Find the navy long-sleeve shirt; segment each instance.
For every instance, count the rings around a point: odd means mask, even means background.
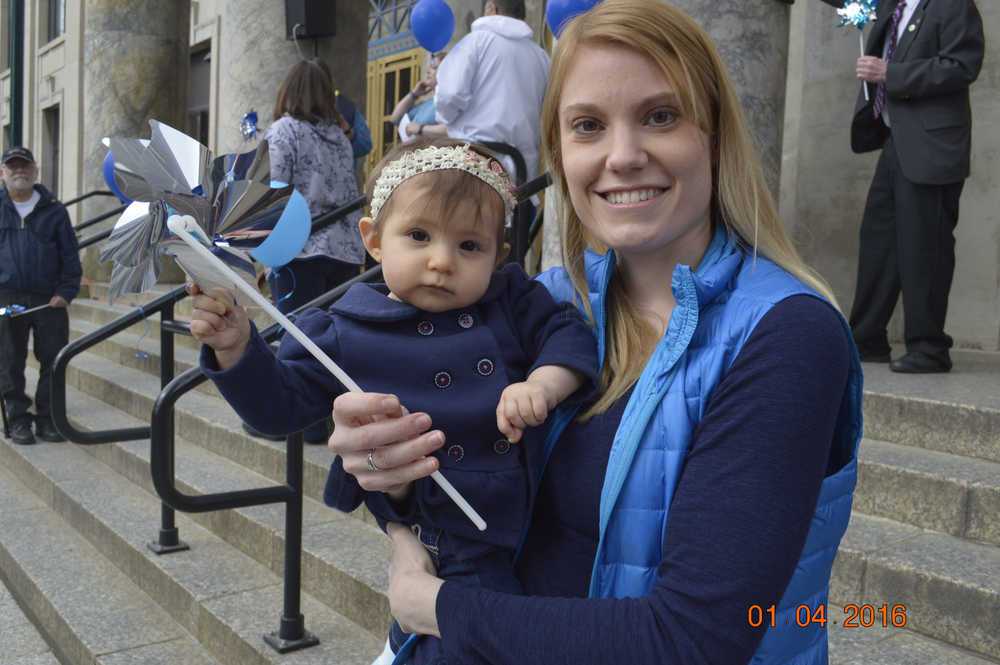
[[[775,604],[782,596],[806,538],[830,452],[833,429],[849,371],[849,343],[833,308],[811,296],[793,296],[776,305],[759,323],[711,398],[691,443],[667,521],[659,578],[651,593],[643,598],[585,599],[596,550],[600,493],[612,439],[626,396],[611,411],[585,424],[574,424],[554,451],[543,479],[531,527],[517,568],[528,598],[445,583],[438,594],[437,617],[448,662],[525,665],[569,663],[732,664],[749,662],[765,630],[747,625],[748,606]]]

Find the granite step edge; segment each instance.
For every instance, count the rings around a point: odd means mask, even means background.
[[[303,589],[375,635],[384,635],[389,627],[386,573],[390,551],[388,540],[371,522],[371,516],[345,515],[307,496],[304,500]],[[280,576],[284,568],[284,539],[285,509],[282,504],[185,515]],[[175,441],[175,478],[178,491],[190,495],[271,486],[282,482],[256,473],[237,463],[178,437]],[[149,440],[140,440],[80,447],[151,495],[155,495],[150,472]],[[82,394],[75,394],[69,416],[74,425],[85,431],[99,422],[102,428],[135,427],[142,423],[125,414],[102,406],[100,401]],[[148,530],[151,539],[155,537],[157,521],[150,515]]]
[[[931,450],[864,438],[860,445],[858,483],[854,501],[854,509],[864,514],[875,515],[973,540],[1000,546],[1000,464]]]
[[[864,397],[864,435],[873,439],[918,447],[1000,463],[1000,411],[976,406],[887,393],[877,393],[866,390]]]
[[[208,649],[220,662],[229,665],[273,665],[284,660],[263,642],[262,636],[277,629],[281,615],[283,586],[279,576],[180,513],[176,521],[190,550],[157,556],[145,546],[159,513],[159,502],[118,475],[89,454],[62,444],[43,444],[16,448],[4,442],[0,447],[7,467],[13,466],[20,477],[29,479],[33,490],[40,492],[39,499],[80,539],[118,566],[117,572],[128,577],[156,607]],[[302,603],[306,617],[306,629],[319,637],[321,644],[310,653],[314,661],[333,664],[362,662],[355,657],[372,658],[380,649],[383,641],[303,591]],[[271,599],[267,603],[247,602],[246,598],[265,596]],[[72,465],[56,465],[55,459],[71,458]],[[238,615],[228,611],[233,605],[243,608]],[[338,636],[334,644],[329,640],[332,634]],[[84,475],[97,481],[82,480]]]
[[[218,665],[218,661],[196,642],[192,635],[80,535],[71,530],[54,510],[37,498],[12,474],[0,467],[5,526],[0,541],[0,569],[5,583],[41,629],[59,662],[96,665],[102,658],[122,654],[145,654],[149,659],[169,657],[169,661],[187,665]]]
[[[870,614],[885,605],[889,614],[897,606],[903,609],[906,628],[933,638],[974,652],[988,658],[1000,658],[1000,591],[1000,547],[966,540],[938,532],[855,511],[836,558],[831,581],[831,606],[871,606]],[[828,613],[828,619],[844,621],[849,618],[845,612],[839,615]]]

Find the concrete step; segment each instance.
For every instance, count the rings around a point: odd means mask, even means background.
[[[914,447],[866,439],[861,442],[858,486],[854,502],[854,510],[870,515],[879,516],[973,540],[1000,546],[1000,464]]]
[[[0,633],[3,637],[3,647],[0,651],[0,665],[60,665],[58,660],[37,629],[25,613],[1,579],[0,580]]]
[[[854,512],[847,532],[839,548],[831,583],[831,604],[842,606],[850,604],[893,607],[898,605],[905,608],[906,628],[934,639],[969,650],[980,656],[1000,660],[1000,548],[963,539],[890,520]],[[828,621],[838,620],[841,629],[847,613],[827,613]]]
[[[91,347],[90,352],[114,363],[143,372],[159,379],[161,357],[159,340],[152,340],[144,327],[137,335],[134,331],[142,325],[119,333]],[[174,376],[178,375],[197,365],[199,360],[199,348],[178,343],[181,338],[191,340],[189,336],[175,335],[174,362]],[[89,321],[71,320],[70,339],[74,340],[84,335],[100,329],[100,325]],[[207,382],[195,388],[208,394],[219,395],[212,383]],[[154,321],[151,329],[158,326],[158,322]]]
[[[35,619],[56,650],[60,662],[83,665],[135,662],[193,665],[217,665],[218,661],[202,648],[183,627],[163,610],[138,586],[67,525],[51,506],[47,505],[12,473],[0,468],[0,512],[5,526],[0,537],[0,569],[11,592]],[[22,640],[23,648],[37,650],[14,663],[51,663],[55,654],[43,652],[31,636]],[[0,450],[9,450],[11,444],[2,442]],[[4,646],[8,646],[8,634],[4,632]]]
[[[127,575],[126,583],[143,590],[148,611],[159,615],[150,625],[161,632],[148,642],[163,642],[174,637],[164,628],[176,622],[221,663],[235,665],[298,662],[337,664],[367,662],[380,651],[383,641],[309,595],[302,594],[302,609],[308,630],[320,639],[320,644],[293,657],[279,655],[263,642],[262,635],[277,629],[282,607],[282,577],[185,516],[177,514],[177,525],[190,550],[157,557],[146,546],[158,520],[160,501],[79,447],[68,444],[39,444],[19,447],[5,442],[0,448],[5,467],[31,487],[43,504],[66,522],[50,529],[54,539],[74,539],[81,544],[69,547],[72,552],[86,546],[97,552],[88,559],[101,568],[102,574],[89,577],[78,561],[60,560],[51,567],[60,578],[39,594],[50,599],[60,583],[88,599],[95,589],[107,588],[107,580]],[[118,610],[125,618],[109,621],[120,633],[122,621],[135,622],[132,609]],[[26,534],[29,523],[39,523],[33,510],[16,531]],[[58,542],[42,543],[41,551],[66,548]],[[92,662],[70,657],[68,663]],[[125,600],[116,600],[119,607],[130,607]],[[44,560],[35,549],[31,558]],[[67,523],[79,533],[67,533]],[[62,635],[53,641],[64,644]],[[66,580],[78,580],[77,584],[66,584]],[[3,535],[4,548],[10,549]]]
[[[325,506],[319,501],[307,497],[304,502],[303,571],[303,588],[335,610],[378,637],[384,637],[390,626],[386,574],[390,553],[389,540],[368,519],[357,519]],[[283,504],[188,515],[189,517],[280,576],[283,572],[285,511]],[[175,440],[175,469],[176,487],[185,494],[202,494],[271,486],[284,481],[268,478],[182,439]],[[155,495],[150,473],[149,440],[80,447],[135,484]],[[71,394],[69,418],[78,429],[137,427],[141,422],[91,397],[73,390]],[[159,511],[149,517],[148,537],[154,540],[159,524]]]
[[[854,628],[828,625],[830,665],[995,665],[998,661],[987,659],[966,650],[905,630],[878,626]]]
[[[892,373],[887,364],[865,363],[864,431],[867,438],[918,447],[1000,463],[1000,353],[958,350],[952,353],[953,369],[949,374],[912,375]]]

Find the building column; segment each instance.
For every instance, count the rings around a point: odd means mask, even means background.
[[[219,104],[217,122],[217,140],[220,153],[241,151],[243,139],[239,129],[242,116],[253,108],[258,114],[260,130],[265,129],[272,121],[272,112],[278,87],[286,71],[300,59],[295,42],[285,39],[285,3],[272,0],[226,0],[222,9],[219,77]],[[298,45],[306,57],[312,57],[312,41],[303,39]]]
[[[777,197],[780,174],[786,71],[788,55],[789,5],[780,0],[716,0],[712,2],[701,0],[672,0],[675,5],[690,15],[709,35],[721,54],[740,97],[747,122],[762,160],[766,178],[773,194]]]
[[[82,155],[83,191],[107,188],[101,167],[108,150],[100,143],[104,136],[149,137],[148,119],[155,119],[183,130],[186,126],[188,53],[190,9],[189,0],[178,0],[166,3],[159,0],[131,0],[125,11],[120,0],[84,0],[82,49],[84,74],[82,98],[84,115]],[[98,265],[99,247],[93,246],[83,254],[84,275],[102,281],[110,278],[111,265]],[[121,204],[107,197],[95,197],[83,202],[83,218],[88,219]],[[93,229],[99,231],[115,223],[113,218]]]
[[[252,108],[257,111],[261,131],[273,122],[273,109],[278,88],[287,70],[302,58],[320,56],[329,64],[339,89],[354,101],[363,112],[367,38],[368,2],[340,2],[336,4],[336,35],[317,39],[302,39],[297,42],[285,39],[285,4],[271,0],[226,0],[222,14],[219,79],[218,145],[221,152],[239,151],[243,140],[239,128],[241,117]]]

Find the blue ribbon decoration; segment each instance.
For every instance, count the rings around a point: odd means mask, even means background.
[[[258,116],[255,110],[251,109],[242,116],[240,124],[240,131],[244,141],[254,140],[256,138],[258,131]]]

